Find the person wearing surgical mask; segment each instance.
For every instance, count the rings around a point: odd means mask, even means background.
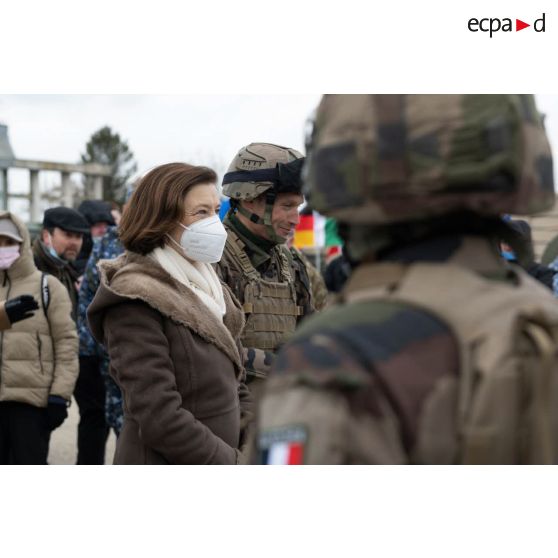
[[[120,225],[120,238],[126,252],[115,260],[101,262],[99,266],[101,277],[100,286],[88,310],[88,319],[92,335],[107,348],[110,360],[110,373],[122,390],[124,402],[124,423],[116,447],[115,464],[235,464],[244,462],[244,451],[252,419],[252,400],[246,385],[240,342],[244,321],[242,310],[228,287],[220,281],[212,265],[220,260],[226,240],[226,232],[219,219],[220,201],[216,186],[217,175],[212,169],[180,163],[171,163],[154,168],[141,179],[124,211]]]
[[[35,264],[40,271],[54,276],[65,286],[72,302],[72,318],[77,321],[78,288],[79,274],[74,265],[82,246],[84,234],[88,233],[89,227],[84,217],[74,209],[60,206],[47,209],[44,214],[41,233],[35,240],[32,247]]]
[[[13,324],[33,316],[35,311],[39,308],[36,300],[29,294],[23,294],[8,300],[0,302],[0,331],[4,331],[10,328]],[[20,257],[20,245],[23,240],[15,227],[9,220],[5,219],[0,221],[0,270],[9,270],[14,262]]]
[[[6,300],[3,309],[9,321],[9,327],[0,321],[0,464],[46,464],[51,432],[62,424],[67,417],[69,405],[78,373],[77,351],[78,347],[76,327],[71,317],[71,301],[65,288],[57,278],[40,272],[35,265],[30,247],[30,235],[24,224],[11,212],[0,212],[0,300]]]

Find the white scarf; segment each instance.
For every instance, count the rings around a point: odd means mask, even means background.
[[[217,318],[221,323],[226,312],[226,307],[221,283],[215,271],[211,265],[207,263],[197,262],[191,262],[179,254],[169,246],[167,245],[162,248],[155,248],[151,255],[172,277],[193,291]]]

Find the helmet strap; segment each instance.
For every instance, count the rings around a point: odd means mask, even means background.
[[[253,223],[265,226],[270,241],[276,244],[282,244],[286,242],[286,239],[277,234],[272,224],[272,213],[276,197],[276,193],[271,189],[266,192],[265,197],[265,209],[263,218],[245,208],[239,203],[235,205],[234,210],[236,211],[245,217]],[[233,210],[233,206],[232,205],[229,211]]]
[[[273,208],[275,201],[276,197],[276,193],[273,189],[266,192],[266,202],[263,221],[265,226],[268,233],[269,239],[276,244],[283,244],[286,242],[286,238],[279,236],[276,232],[272,224],[272,216]]]
[[[264,225],[265,224],[264,219],[263,219],[256,214],[252,212],[251,212],[244,207],[239,204],[236,208],[236,211],[251,221],[252,223]]]

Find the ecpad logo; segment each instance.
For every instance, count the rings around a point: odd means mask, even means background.
[[[468,29],[472,32],[488,32],[491,39],[493,34],[499,31],[506,32],[513,32],[512,19],[510,18],[505,18],[501,19],[497,18],[484,18],[480,19],[472,18],[468,22]],[[535,20],[533,24],[533,28],[535,32],[545,32],[545,13],[543,13],[541,18]],[[515,21],[515,32],[520,31],[532,25],[516,18]]]

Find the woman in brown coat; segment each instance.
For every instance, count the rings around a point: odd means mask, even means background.
[[[120,225],[120,238],[127,252],[115,260],[100,262],[101,285],[87,313],[93,335],[107,347],[111,362],[111,374],[122,389],[124,400],[124,425],[117,442],[115,464],[236,464],[242,461],[242,450],[252,416],[250,395],[244,383],[244,372],[238,340],[244,324],[242,311],[226,286],[219,281],[211,264],[220,259],[226,236],[218,217],[219,199],[216,188],[216,175],[211,169],[179,163],[172,163],[155,168],[142,179],[129,202]]]

